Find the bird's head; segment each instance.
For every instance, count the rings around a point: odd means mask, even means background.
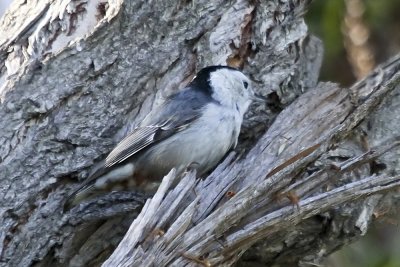
[[[254,93],[251,87],[251,82],[249,78],[240,71],[234,68],[226,66],[210,66],[200,70],[191,82],[191,86],[203,91],[208,94],[216,101],[222,105],[237,109],[242,114],[244,114],[249,106],[254,97]]]

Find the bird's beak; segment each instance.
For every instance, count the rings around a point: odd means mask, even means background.
[[[267,101],[266,97],[262,96],[263,95],[255,94],[255,92],[252,96],[252,101],[259,103],[265,103]]]

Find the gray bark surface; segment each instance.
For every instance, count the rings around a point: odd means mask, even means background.
[[[317,83],[323,53],[321,41],[309,34],[303,16],[310,1],[87,1],[24,2],[16,0],[0,22],[0,215],[0,266],[232,266],[312,266],[334,251],[365,234],[373,221],[379,218],[381,211],[389,212],[396,208],[400,182],[399,147],[399,90],[400,56],[395,57],[380,66],[366,78],[347,89],[332,83]],[[86,178],[92,165],[103,158],[121,138],[155,106],[160,104],[166,96],[184,86],[198,69],[207,65],[228,64],[242,67],[252,80],[256,91],[269,99],[265,104],[252,106],[245,119],[239,145],[207,178],[196,180],[193,172],[176,178],[173,171],[164,178],[156,194],[151,198],[139,192],[113,192],[82,204],[68,211],[62,210],[67,194]],[[182,179],[175,188],[170,188],[176,179]]]

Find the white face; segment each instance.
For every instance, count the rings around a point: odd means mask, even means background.
[[[213,89],[212,97],[223,105],[240,110],[238,111],[243,115],[246,111],[251,102],[254,93],[251,88],[251,83],[249,79],[241,72],[237,70],[227,69],[223,68],[215,71],[210,74],[210,84]]]

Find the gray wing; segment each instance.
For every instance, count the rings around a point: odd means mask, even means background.
[[[209,103],[209,99],[204,93],[197,90],[189,89],[186,90],[174,95],[170,98],[158,109],[150,113],[143,125],[135,129],[129,134],[110,152],[105,161],[104,167],[108,168],[120,163],[134,155],[140,151],[160,141],[169,137],[174,134],[187,128],[195,120],[201,116],[202,108]]]
[[[148,146],[158,141],[155,135],[161,131],[165,130],[166,123],[163,123],[159,125],[154,125],[137,128],[135,129],[118,144],[110,153],[106,158],[104,166],[106,167],[110,167],[123,161],[135,154],[139,151]]]
[[[192,114],[192,117],[181,118],[180,116],[175,116],[171,117],[167,120],[158,124],[146,126],[139,127],[135,129],[122,140],[110,153],[105,160],[104,167],[108,168],[120,163],[144,149],[172,135],[177,132],[181,131],[189,126],[191,122],[197,118],[196,114]],[[181,121],[182,118],[184,121]]]

